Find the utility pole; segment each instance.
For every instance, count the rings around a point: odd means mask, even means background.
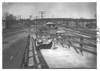
[[[20,17],[20,21],[21,19],[21,15],[19,15]]]
[[[37,19],[38,19],[38,16],[34,17]]]
[[[39,14],[41,14],[41,19],[43,19],[45,12],[46,11],[40,11]]]
[[[32,15],[29,16],[31,21],[32,18]]]
[[[52,15],[52,19],[54,16],[55,15]]]

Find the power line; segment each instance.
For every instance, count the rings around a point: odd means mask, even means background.
[[[41,19],[43,19],[45,12],[46,11],[42,11],[38,12],[41,14]]]

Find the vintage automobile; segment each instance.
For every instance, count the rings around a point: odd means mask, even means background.
[[[38,36],[36,39],[36,43],[37,49],[51,49],[52,47],[53,40],[47,36],[43,35],[42,36]]]
[[[56,35],[56,31],[55,27],[53,28],[54,27],[50,27],[50,23],[51,24],[50,22],[49,27],[47,26],[43,27],[38,29],[36,33],[36,47],[39,49],[53,49],[54,45],[54,37],[52,37],[52,35]],[[47,24],[48,24],[48,23],[47,22]],[[53,25],[54,25],[54,24],[53,23]]]
[[[36,37],[36,47],[39,49],[55,49],[55,45],[57,41],[58,43],[58,39],[59,39],[63,38],[61,36],[66,32],[64,30],[60,29],[56,26],[54,26],[56,25],[50,22],[46,24],[47,25],[42,27],[38,29],[37,28]],[[51,26],[52,26],[52,27],[51,28]]]

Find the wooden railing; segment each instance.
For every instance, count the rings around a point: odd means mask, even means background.
[[[83,52],[87,52],[95,55],[97,55],[96,48],[98,46],[96,45],[96,37],[70,36],[70,35],[61,35],[59,34],[59,36],[61,36],[62,38],[60,38],[60,39],[58,38],[58,42],[60,40],[60,43],[61,45],[64,46],[64,44],[67,45],[70,48],[70,47],[73,47],[77,53],[79,53],[81,52],[82,55],[84,55],[84,53]],[[75,44],[78,44],[78,46],[75,46]],[[91,51],[90,49],[95,49]],[[93,42],[91,43],[91,42]],[[87,48],[87,47],[89,47]],[[79,52],[79,51],[81,51]],[[87,42],[88,41],[88,42]],[[88,49],[89,48],[89,49]]]
[[[22,62],[20,68],[28,68],[29,60],[29,51],[30,39],[30,34],[27,39],[27,42],[25,50],[23,55]]]

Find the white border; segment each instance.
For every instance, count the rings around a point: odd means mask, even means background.
[[[0,13],[1,11],[0,16],[1,22],[0,23],[1,27],[0,25],[0,31],[1,33],[0,38],[1,48],[1,52],[0,57],[1,55],[0,61],[0,65],[1,69],[0,67],[1,70],[6,70],[4,69],[2,69],[2,2],[97,2],[97,23],[99,24],[97,24],[100,29],[100,4],[99,0],[0,0],[1,2],[0,1],[1,6],[0,4],[0,11],[1,9]],[[100,52],[100,43],[98,46],[97,53],[98,51],[97,56],[97,61],[98,59],[97,64],[97,69],[88,69],[88,70],[88,71],[92,71],[96,70],[100,71],[100,54],[99,56]],[[48,70],[53,70],[57,71],[62,70],[68,70],[72,71],[73,70],[73,71],[78,70],[80,71],[80,69],[49,69]],[[36,69],[35,69],[34,70],[37,70],[47,71],[47,69]],[[8,70],[18,70],[16,69],[6,69]],[[24,69],[18,69],[22,71],[22,70],[26,70],[28,69]],[[81,69],[82,70],[87,70],[87,69]],[[33,70],[33,69],[29,69],[27,70],[32,70]]]

